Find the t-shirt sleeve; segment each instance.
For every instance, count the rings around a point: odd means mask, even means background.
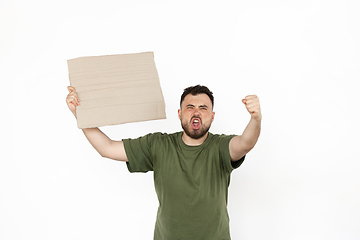
[[[244,156],[240,159],[236,161],[231,161],[230,153],[229,148],[229,144],[231,139],[237,135],[225,135],[220,137],[220,156],[222,160],[224,168],[229,172],[237,168],[242,164],[245,159],[246,154],[245,156]]]
[[[153,138],[153,134],[148,134],[148,135],[135,139],[123,139],[124,146],[128,160],[127,164],[126,162],[127,167],[130,172],[142,172],[153,171],[153,160],[151,152],[151,147]]]

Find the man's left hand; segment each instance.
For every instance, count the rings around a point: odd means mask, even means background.
[[[246,108],[251,115],[251,118],[255,119],[260,121],[262,118],[259,99],[256,95],[249,95],[242,99],[243,104],[244,103]]]

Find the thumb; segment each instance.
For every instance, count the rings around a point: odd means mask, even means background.
[[[74,87],[70,86],[67,87],[67,88],[69,92],[70,93],[75,90]]]

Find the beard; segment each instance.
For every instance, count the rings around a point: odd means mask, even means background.
[[[188,136],[193,139],[200,139],[202,137],[209,131],[211,123],[209,126],[208,126],[201,124],[200,128],[198,129],[193,129],[191,123],[185,123],[182,121],[181,120],[181,125],[183,129]]]

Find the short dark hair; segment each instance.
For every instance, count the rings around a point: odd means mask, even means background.
[[[189,94],[195,95],[202,94],[207,94],[210,99],[212,103],[212,109],[214,106],[214,100],[213,93],[205,86],[199,85],[195,85],[197,86],[192,86],[184,89],[184,91],[182,95],[181,94],[180,107],[181,108],[182,103],[185,97]]]

